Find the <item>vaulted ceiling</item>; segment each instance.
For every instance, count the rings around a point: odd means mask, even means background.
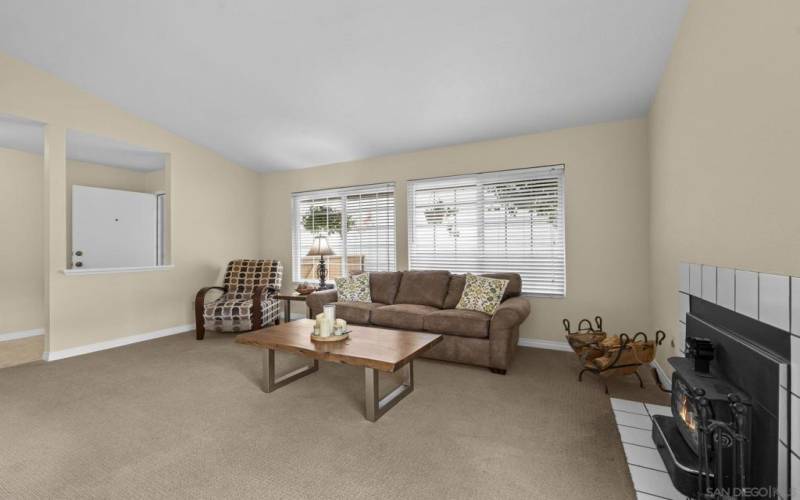
[[[641,116],[649,109],[688,0],[308,0],[286,1],[242,0],[167,0],[56,2],[49,0],[1,0],[0,5],[0,51],[30,63],[188,139],[211,148],[235,162],[262,171],[299,168],[408,151]]]

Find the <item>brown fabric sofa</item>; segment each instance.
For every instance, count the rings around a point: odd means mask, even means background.
[[[425,357],[488,367],[495,373],[505,373],[511,361],[519,336],[519,326],[530,313],[530,302],[521,296],[521,280],[518,273],[484,274],[490,277],[508,279],[509,283],[502,302],[493,316],[475,311],[455,309],[465,286],[465,275],[452,275],[447,271],[407,271],[403,272],[370,272],[371,303],[338,302],[336,290],[319,291],[308,296],[307,303],[313,315],[319,314],[325,304],[336,303],[336,316],[350,323],[408,330],[425,331],[444,334],[444,340],[426,352]]]

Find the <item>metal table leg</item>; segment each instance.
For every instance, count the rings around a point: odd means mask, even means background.
[[[276,377],[275,370],[275,352],[270,349],[265,349],[263,355],[263,370],[262,391],[269,393],[293,381],[315,372],[318,370],[319,363],[317,359],[313,361],[313,365],[302,367],[280,377]]]
[[[291,301],[289,300],[284,300],[284,314],[285,322],[288,323],[291,321]]]
[[[379,400],[379,386],[378,371],[371,368],[365,368],[365,416],[367,420],[374,422],[384,414],[402,399],[413,391],[414,387],[413,370],[413,360],[400,369],[403,371],[403,381],[397,388],[383,398]]]

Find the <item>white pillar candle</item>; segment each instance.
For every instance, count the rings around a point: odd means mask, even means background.
[[[331,334],[331,322],[326,318],[322,318],[320,322],[320,335],[323,337],[329,337]]]
[[[343,319],[336,319],[335,324],[336,330],[338,334],[342,334],[346,329],[347,328],[347,324],[345,320]]]
[[[335,314],[335,304],[326,304],[323,308],[324,313],[326,318],[329,322],[332,328],[334,324],[336,319]]]

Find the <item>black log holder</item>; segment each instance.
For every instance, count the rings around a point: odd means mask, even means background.
[[[619,334],[619,344],[609,344],[605,342],[606,337],[602,329],[602,319],[598,315],[595,319],[595,325],[588,319],[580,320],[577,332],[571,332],[569,320],[564,319],[563,324],[567,334],[567,339],[584,366],[578,374],[578,381],[582,382],[583,375],[587,372],[598,376],[607,375],[634,375],[638,379],[640,388],[644,388],[644,383],[638,372],[639,367],[652,361],[656,346],[661,345],[665,338],[665,333],[659,329],[655,334],[655,340],[652,344],[644,332],[639,332],[631,337],[625,333]],[[598,334],[598,339],[590,342],[585,342],[588,334]],[[605,394],[608,394],[608,386],[604,383]],[[578,346],[578,337],[582,342]]]

